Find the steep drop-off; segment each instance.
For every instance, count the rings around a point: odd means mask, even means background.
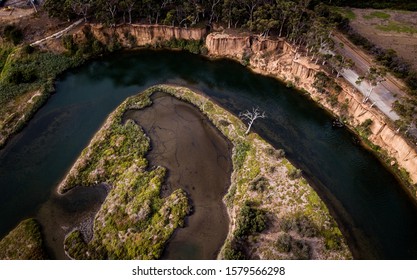
[[[330,111],[339,116],[342,114],[342,107],[329,103],[327,96],[321,94],[314,88],[315,74],[324,69],[313,63],[306,57],[299,57],[295,49],[288,43],[280,39],[276,40],[270,40],[258,37],[252,37],[246,36],[238,37],[220,33],[210,33],[206,39],[206,45],[210,56],[217,57],[228,57],[248,64],[253,71],[278,78],[288,82],[305,91],[317,102]],[[370,129],[371,133],[368,138],[376,150],[386,151],[389,157],[393,158],[388,164],[404,169],[409,175],[411,183],[417,183],[417,153],[413,146],[400,135],[395,130],[385,119],[382,113],[368,104],[363,102],[360,94],[344,80],[340,78],[336,81],[342,89],[337,95],[338,104],[347,104],[347,122],[352,127],[356,127],[368,119],[373,120]],[[416,187],[410,185],[410,189],[415,197],[417,197]]]

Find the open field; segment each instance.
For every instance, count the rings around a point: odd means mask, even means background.
[[[346,10],[344,13],[348,14],[351,21],[351,25],[355,30],[375,44],[385,49],[394,49],[398,55],[413,65],[413,69],[417,70],[417,12],[386,10],[360,9],[352,9],[350,10]]]

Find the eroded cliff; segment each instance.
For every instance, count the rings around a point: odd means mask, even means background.
[[[124,48],[132,48],[142,46],[153,45],[159,42],[173,40],[171,39],[196,40],[202,40],[206,36],[207,32],[204,28],[199,29],[195,28],[183,28],[160,25],[138,25],[134,24],[130,25],[122,25],[110,28],[100,24],[92,24],[87,25],[94,37],[106,45],[110,44],[114,39]],[[74,34],[75,41],[83,40],[85,36],[85,32],[79,31]]]
[[[337,95],[338,104],[347,104],[343,106],[333,106],[327,97],[317,91],[313,86],[316,73],[324,70],[319,66],[313,63],[306,57],[301,57],[291,45],[281,39],[270,40],[254,36],[232,36],[221,33],[210,33],[206,39],[206,45],[210,56],[217,57],[228,57],[249,65],[252,70],[259,73],[276,77],[306,91],[316,101],[324,107],[339,116],[343,113],[347,115],[347,122],[352,127],[356,127],[368,119],[373,120],[370,129],[371,133],[368,138],[371,143],[386,151],[389,157],[394,158],[389,163],[404,169],[409,175],[412,184],[417,184],[417,153],[413,144],[406,141],[385,119],[382,113],[368,104],[362,102],[362,96],[349,84],[340,78],[336,81],[342,89]],[[410,185],[413,195],[417,197],[417,191]]]

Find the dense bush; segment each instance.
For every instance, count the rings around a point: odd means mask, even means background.
[[[250,202],[246,201],[239,214],[237,222],[237,228],[235,232],[235,236],[242,238],[246,237],[249,235],[261,232],[267,227],[267,219],[265,210],[258,209],[252,206]]]
[[[7,25],[4,27],[3,34],[4,38],[9,41],[13,43],[14,45],[18,45],[23,39],[23,33],[17,26],[11,25]]]
[[[173,38],[173,39],[165,41],[162,42],[157,44],[156,47],[166,48],[171,49],[178,49],[187,51],[196,54],[200,54],[203,48],[204,44],[205,43],[201,40],[191,40],[179,39]]]
[[[33,50],[28,53],[28,47],[21,49],[15,50],[13,58],[8,60],[4,66],[0,80],[0,105],[28,91],[41,88],[49,84],[49,81],[53,79],[65,70],[77,64],[72,58],[59,54],[47,53]]]
[[[247,156],[247,154],[250,149],[250,144],[249,144],[245,142],[239,142],[239,143],[235,145],[235,148],[233,156],[233,160],[234,168],[237,169],[241,168]]]
[[[255,179],[249,184],[250,190],[255,191],[262,192],[268,187],[269,183],[267,179],[264,177],[262,176]]]

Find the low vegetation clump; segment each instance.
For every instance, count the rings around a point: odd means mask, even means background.
[[[160,48],[175,49],[187,51],[194,54],[202,54],[200,53],[206,54],[207,50],[205,49],[204,42],[203,40],[191,40],[179,39],[173,38],[173,39],[165,41],[159,42],[153,47]]]
[[[40,260],[46,258],[46,254],[43,247],[43,243],[41,234],[41,230],[39,224],[33,219],[29,219],[23,221],[12,231],[5,237],[0,241],[0,259],[5,260]]]
[[[361,137],[367,139],[372,133],[370,128],[373,122],[371,119],[367,119],[359,125],[356,129]]]
[[[265,211],[252,206],[250,202],[246,201],[240,211],[237,222],[237,227],[234,233],[234,235],[238,238],[244,239],[251,234],[259,233],[263,231],[263,230],[267,228],[267,219]]]

